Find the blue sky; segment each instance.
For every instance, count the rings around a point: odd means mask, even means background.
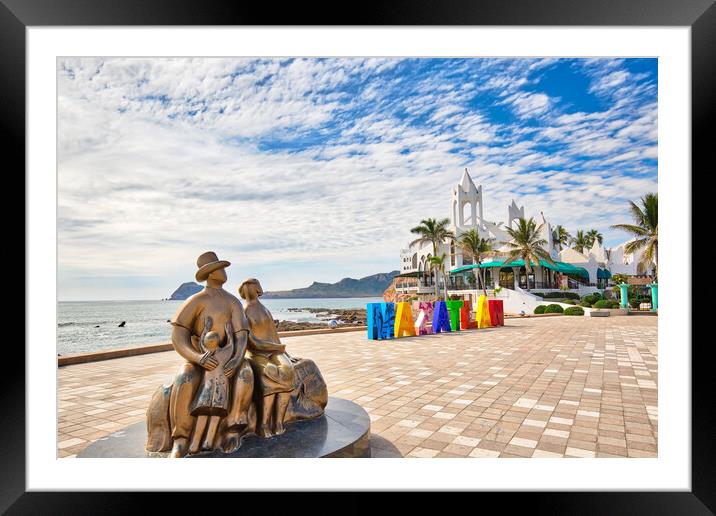
[[[503,222],[512,198],[532,217],[542,212],[552,224],[563,224],[570,230],[597,228],[604,234],[606,246],[620,244],[628,235],[609,229],[610,224],[629,221],[628,202],[657,189],[657,59],[398,59],[368,58],[314,59],[116,59],[84,58],[58,60],[58,177],[59,299],[154,299],[168,296],[179,283],[192,280],[197,256],[209,248],[232,262],[227,287],[232,290],[247,276],[259,277],[267,290],[301,287],[315,280],[328,282],[398,269],[400,249],[412,238],[409,230],[423,218],[449,216],[450,190],[466,168],[483,188],[485,218]]]

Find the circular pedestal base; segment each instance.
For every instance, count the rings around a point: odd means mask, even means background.
[[[244,438],[240,447],[235,453],[227,454],[219,452],[203,453],[188,458],[317,458],[332,457],[347,458],[371,456],[370,441],[370,419],[366,411],[356,403],[338,398],[329,398],[324,415],[316,419],[294,422],[286,425],[286,430],[284,434],[266,439],[251,435]],[[94,442],[77,455],[81,458],[130,458],[167,457],[169,453],[160,453],[146,452],[144,448],[147,439],[146,422],[139,422],[113,434]]]

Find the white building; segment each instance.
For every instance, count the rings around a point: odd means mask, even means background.
[[[510,240],[507,228],[520,218],[525,218],[524,206],[518,207],[514,200],[508,207],[506,224],[486,220],[483,215],[483,187],[474,183],[466,169],[459,182],[451,189],[450,210],[451,229],[456,238],[472,229],[476,229],[481,237],[492,239],[495,255],[483,260],[481,267],[486,269],[486,283],[489,290],[497,286],[518,291],[526,287],[529,280],[530,290],[547,291],[565,286],[581,294],[606,286],[611,275],[618,273],[635,275],[640,272],[637,265],[641,259],[641,255],[624,254],[626,242],[608,251],[596,241],[589,251],[581,252],[571,248],[559,249],[559,244],[553,240],[553,227],[541,212],[537,223],[542,225],[542,237],[547,243],[546,247],[554,263],[543,262],[533,265],[533,273],[527,277],[524,265],[520,260],[505,265],[508,248],[505,244]],[[434,276],[430,268],[429,260],[433,253],[432,243],[415,243],[400,250],[401,273],[396,280],[396,291],[406,294],[435,294]],[[474,275],[476,267],[469,256],[464,256],[454,239],[439,244],[438,255],[445,254],[449,259],[447,268],[450,272],[448,279],[448,291],[476,289]]]

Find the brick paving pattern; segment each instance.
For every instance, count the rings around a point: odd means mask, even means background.
[[[373,457],[656,457],[658,428],[657,397],[657,317],[619,317],[599,318],[565,317],[509,319],[504,327],[385,341],[369,341],[362,332],[283,338],[291,355],[314,358],[328,383],[329,395],[356,401],[370,413]],[[149,399],[159,384],[169,382],[182,360],[175,352],[167,352],[58,368],[58,457],[72,457],[93,441],[143,419]]]

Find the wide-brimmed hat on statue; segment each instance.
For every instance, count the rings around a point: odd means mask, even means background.
[[[198,269],[195,275],[196,281],[201,282],[205,281],[211,273],[216,270],[228,267],[230,262],[223,260],[219,260],[217,256],[214,252],[204,252],[197,260],[197,265]]]

